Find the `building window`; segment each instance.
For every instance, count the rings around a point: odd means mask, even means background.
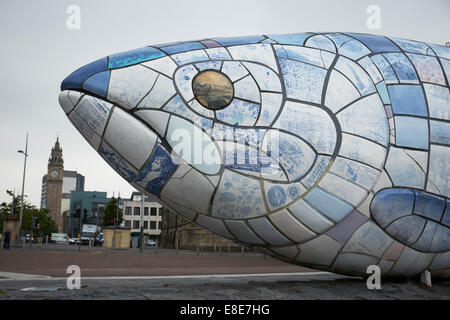
[[[140,207],[134,207],[134,213],[132,213],[136,216],[139,216],[140,214]]]
[[[126,220],[125,223],[125,227],[130,228],[131,228],[131,221],[130,220]]]
[[[144,221],[144,229],[148,229],[148,221]]]
[[[158,224],[158,228],[156,229],[161,230],[161,223],[159,220]]]
[[[125,215],[131,215],[132,208],[128,206],[126,207],[125,208]]]
[[[150,221],[150,228],[151,230],[155,230],[156,228],[156,221]]]
[[[148,214],[149,209],[150,208],[146,207],[144,209],[144,215],[147,216],[148,216],[149,212]]]
[[[152,216],[156,216],[157,214],[157,208],[156,207],[152,207],[151,210],[150,216],[151,215]]]
[[[133,221],[133,229],[139,229],[140,227],[140,221]]]
[[[161,216],[162,216],[162,208],[158,208],[158,215]]]

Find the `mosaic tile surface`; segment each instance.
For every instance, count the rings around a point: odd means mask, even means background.
[[[450,48],[417,41],[364,34],[335,32],[215,38],[155,45],[114,54],[81,67],[63,81],[59,101],[68,118],[105,161],[134,186],[158,198],[173,211],[217,234],[283,260],[319,269],[353,275],[364,275],[367,265],[378,264],[384,274],[394,276],[414,275],[426,269],[448,269],[450,248]]]

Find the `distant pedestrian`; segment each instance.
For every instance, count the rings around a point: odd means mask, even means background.
[[[10,238],[11,232],[7,229],[4,234],[4,240],[3,249],[5,250],[9,250],[10,248]]]

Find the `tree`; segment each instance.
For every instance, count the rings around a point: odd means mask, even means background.
[[[25,200],[26,195],[24,195],[23,211],[22,222],[22,229],[27,231],[31,230],[32,217],[37,217],[39,220],[39,229],[32,231],[36,234],[42,236],[49,235],[54,232],[57,232],[57,227],[55,221],[51,218],[49,214],[49,210],[44,208],[39,209]],[[6,190],[7,194],[13,197],[13,201],[9,203],[4,202],[0,204],[1,221],[3,226],[3,221],[11,215],[13,206],[14,206],[14,215],[19,216],[20,214],[20,208],[21,198],[18,194],[16,197],[11,190]]]
[[[115,220],[118,215],[118,221],[117,225],[119,225],[123,220],[122,216],[122,211],[119,206],[119,209],[118,206],[118,201],[117,199],[113,197],[107,205],[104,211],[103,220],[102,222],[103,226],[114,226],[114,218]],[[118,210],[118,214],[117,214],[117,210]],[[110,222],[113,221],[112,223]]]

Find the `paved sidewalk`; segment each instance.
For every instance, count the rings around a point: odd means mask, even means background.
[[[182,275],[241,274],[284,273],[310,272],[314,270],[290,264],[259,254],[247,253],[243,256],[239,253],[227,253],[220,256],[218,253],[210,252],[197,255],[195,251],[181,251],[178,255],[172,250],[160,250],[157,255],[152,251],[147,250],[141,254],[135,250],[119,251],[112,253],[106,250],[92,250],[89,254],[87,250],[79,252],[75,250],[70,252],[51,250],[46,251],[40,250],[24,250],[18,249],[0,253],[0,272],[9,272],[27,274],[45,275],[55,277],[68,277],[66,271],[68,266],[73,265],[79,266],[83,277],[94,276],[157,276]]]

